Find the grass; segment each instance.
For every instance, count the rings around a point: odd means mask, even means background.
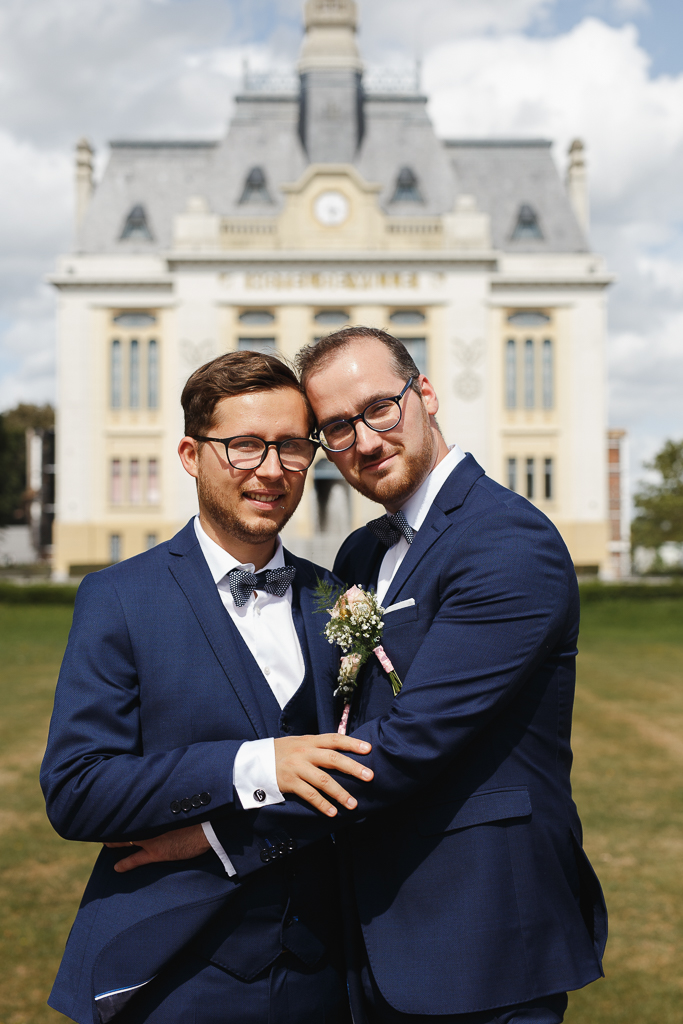
[[[680,782],[683,765],[683,601],[662,599],[642,601],[624,599],[585,604],[574,728],[574,791],[585,828],[585,845],[603,883],[610,913],[610,935],[605,962],[606,979],[570,996],[567,1024],[680,1024],[683,989],[679,966],[683,952],[683,793]],[[3,968],[0,990],[0,1024],[53,1024],[67,1020],[44,1005],[96,849],[87,844],[66,843],[53,833],[45,818],[37,779],[57,671],[70,622],[71,608],[57,605],[0,605],[0,699],[3,712],[0,729],[0,958]]]

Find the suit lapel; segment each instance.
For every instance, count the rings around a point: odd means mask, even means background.
[[[318,724],[320,732],[336,732],[333,692],[335,687],[337,669],[337,659],[335,651],[322,634],[325,623],[325,616],[316,613],[314,606],[314,590],[316,582],[310,567],[285,549],[285,563],[297,566],[297,575],[293,584],[292,613],[295,627],[306,666],[306,670],[311,673],[315,689]]]
[[[169,568],[189,603],[206,638],[224,671],[258,738],[270,736],[261,706],[261,698],[255,690],[257,676],[252,680],[244,668],[242,653],[239,649],[234,634],[234,626],[222,603],[215,584],[196,538],[192,521],[174,539],[169,549],[172,555]],[[263,684],[268,690],[267,683],[263,679]]]
[[[426,554],[451,526],[451,521],[447,514],[461,507],[473,485],[485,473],[469,453],[454,469],[436,496],[427,515],[412,544],[395,575],[385,597],[384,608],[396,602],[397,596],[415,571]]]

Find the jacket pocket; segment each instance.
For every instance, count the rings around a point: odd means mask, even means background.
[[[394,611],[385,612],[383,616],[384,627],[385,631],[395,626],[403,625],[409,622],[414,621],[418,618],[419,605],[417,603],[403,608],[398,608]]]
[[[531,803],[527,787],[522,786],[477,793],[463,803],[459,801],[447,802],[429,807],[419,817],[417,827],[418,832],[423,835],[434,835],[483,824],[528,817],[532,814]]]

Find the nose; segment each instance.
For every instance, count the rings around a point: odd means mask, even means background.
[[[269,479],[281,479],[283,471],[279,459],[277,450],[274,446],[270,446],[267,451],[266,457],[261,465],[256,469],[256,473],[261,477]]]
[[[355,425],[356,431],[356,450],[362,454],[370,454],[382,445],[381,435],[367,426],[362,419],[357,421]]]

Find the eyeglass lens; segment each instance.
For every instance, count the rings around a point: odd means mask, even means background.
[[[401,417],[401,408],[399,402],[393,398],[377,401],[365,409],[362,418],[368,427],[379,432],[388,431],[399,424]],[[341,451],[351,446],[355,439],[355,427],[350,421],[340,420],[325,426],[321,432],[321,440],[327,449]]]
[[[244,470],[258,467],[265,459],[266,443],[258,438],[245,436],[232,438],[227,446],[228,459],[235,469]],[[304,438],[295,438],[280,442],[277,446],[280,461],[283,468],[293,471],[303,471],[311,465],[315,453],[316,447],[312,441]]]

